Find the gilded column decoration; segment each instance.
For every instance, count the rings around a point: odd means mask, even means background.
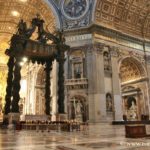
[[[4,113],[6,116],[9,112],[10,113],[11,98],[12,91],[13,81],[13,75],[14,61],[14,57],[10,57],[8,63],[7,62],[8,70],[7,85],[6,91],[5,102]]]
[[[45,69],[46,73],[46,77],[45,90],[45,111],[46,115],[50,115],[50,109],[51,95],[50,97],[51,93],[51,89],[50,88],[51,84],[50,77],[50,73],[52,69],[52,61],[47,61],[46,64],[46,68]]]
[[[19,95],[20,87],[21,74],[20,70],[21,72],[21,67],[19,63],[20,62],[20,58],[16,58],[15,65],[14,75],[13,86],[12,97],[13,95],[12,105],[11,112],[18,113],[19,111],[19,103],[18,105],[20,98],[20,93]]]

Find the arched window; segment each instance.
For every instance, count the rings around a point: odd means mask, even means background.
[[[70,62],[69,66],[70,64],[69,71],[70,73],[71,71],[71,77],[76,79],[81,78],[85,77],[84,76],[84,69],[85,71],[84,65],[85,61],[84,63],[85,59],[83,58],[85,58],[84,53],[82,50],[77,50],[73,51],[70,55],[70,61],[68,62]]]

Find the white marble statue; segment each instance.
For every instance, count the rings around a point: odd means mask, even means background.
[[[136,114],[137,110],[137,107],[135,103],[134,102],[133,100],[131,103],[131,105],[128,111],[128,115],[130,120],[136,120],[137,118],[137,112]]]

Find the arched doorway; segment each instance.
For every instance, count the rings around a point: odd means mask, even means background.
[[[41,115],[45,114],[45,95],[44,97],[45,91],[45,81],[46,75],[44,69],[44,67],[40,67],[40,68],[37,74],[36,84],[35,89],[36,87],[36,97],[35,95],[36,99],[35,110],[36,115]]]
[[[88,119],[88,106],[86,102],[86,99],[84,97],[80,96],[74,96],[70,99],[68,107],[69,113],[69,119],[74,120],[81,122],[86,122]]]
[[[145,109],[146,103],[147,100],[148,102],[148,96],[146,90],[148,90],[147,87],[146,73],[144,68],[142,64],[136,59],[132,57],[127,57],[122,60],[120,67],[120,76],[122,93],[123,107],[123,111],[124,115],[123,119],[126,120],[133,121],[137,120],[141,120],[141,116],[146,113]]]

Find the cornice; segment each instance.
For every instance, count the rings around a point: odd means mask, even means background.
[[[120,39],[125,41],[129,41],[130,43],[134,43],[140,45],[142,48],[144,42],[146,46],[150,47],[150,40],[146,40],[142,38],[135,36],[137,37],[133,37],[132,35],[125,34],[127,33],[121,33],[123,32],[119,31],[105,27],[101,26],[102,25],[93,24],[86,27],[77,29],[73,29],[66,31],[64,31],[65,35],[68,36],[78,35],[91,33],[94,37],[94,34],[98,34],[103,36],[110,37],[117,40],[121,40]]]

